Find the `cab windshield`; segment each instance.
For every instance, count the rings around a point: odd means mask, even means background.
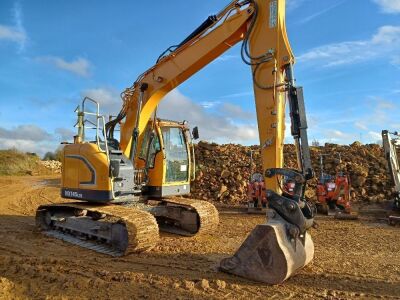
[[[161,129],[163,138],[165,155],[166,157],[166,182],[173,182],[188,181],[188,155],[185,138],[184,134],[181,128],[175,127],[162,127]]]

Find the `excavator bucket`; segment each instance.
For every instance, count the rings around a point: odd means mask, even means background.
[[[220,268],[222,271],[243,277],[249,279],[270,284],[280,284],[291,276],[298,270],[305,266],[313,259],[314,253],[314,245],[310,235],[307,233],[302,237],[291,237],[288,232],[290,224],[280,217],[276,215],[265,224],[257,225],[243,243],[234,255],[221,261]]]

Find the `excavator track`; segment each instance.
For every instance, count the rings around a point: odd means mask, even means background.
[[[218,211],[214,205],[209,202],[195,199],[181,198],[172,198],[167,200],[167,202],[180,205],[189,207],[194,209],[197,213],[199,217],[200,221],[200,226],[198,230],[197,234],[202,234],[211,232],[215,230],[219,223],[219,215]]]
[[[161,204],[155,207],[151,212],[156,218],[159,223],[160,230],[171,233],[186,236],[194,236],[194,235],[207,233],[215,230],[219,223],[219,215],[218,211],[214,205],[206,201],[194,199],[173,197],[174,198],[166,198],[161,200]],[[163,222],[164,219],[171,220],[173,222]]]
[[[101,253],[117,257],[131,253],[149,250],[155,246],[159,239],[159,230],[185,236],[192,236],[212,232],[219,224],[219,215],[215,206],[208,202],[199,200],[175,197],[161,200],[159,205],[155,206],[140,204],[103,205],[84,203],[74,203],[43,205],[38,208],[36,214],[36,224],[46,235]]]
[[[36,214],[36,224],[43,232],[49,236],[54,237],[79,246],[112,256],[122,256],[130,253],[148,251],[155,246],[159,239],[158,225],[154,217],[149,213],[140,209],[129,207],[125,207],[114,205],[103,206],[78,203],[70,203],[66,204],[43,205],[38,208]]]

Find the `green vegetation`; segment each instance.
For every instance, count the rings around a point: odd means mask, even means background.
[[[39,173],[43,167],[39,164],[40,158],[34,153],[23,153],[15,149],[9,150],[0,150],[0,175],[31,175]]]
[[[61,161],[62,153],[62,147],[60,147],[54,152],[48,152],[44,155],[43,160],[47,161],[48,160],[52,160]]]

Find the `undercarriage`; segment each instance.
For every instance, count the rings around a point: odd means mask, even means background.
[[[45,234],[91,250],[113,256],[121,256],[131,253],[149,250],[155,246],[159,239],[159,230],[185,236],[192,236],[199,233],[206,233],[215,229],[219,221],[218,211],[212,204],[205,201],[181,198],[173,198],[154,201],[138,202],[130,202],[108,205],[103,205],[79,202],[63,204],[43,205],[38,208],[36,215],[36,224]]]

